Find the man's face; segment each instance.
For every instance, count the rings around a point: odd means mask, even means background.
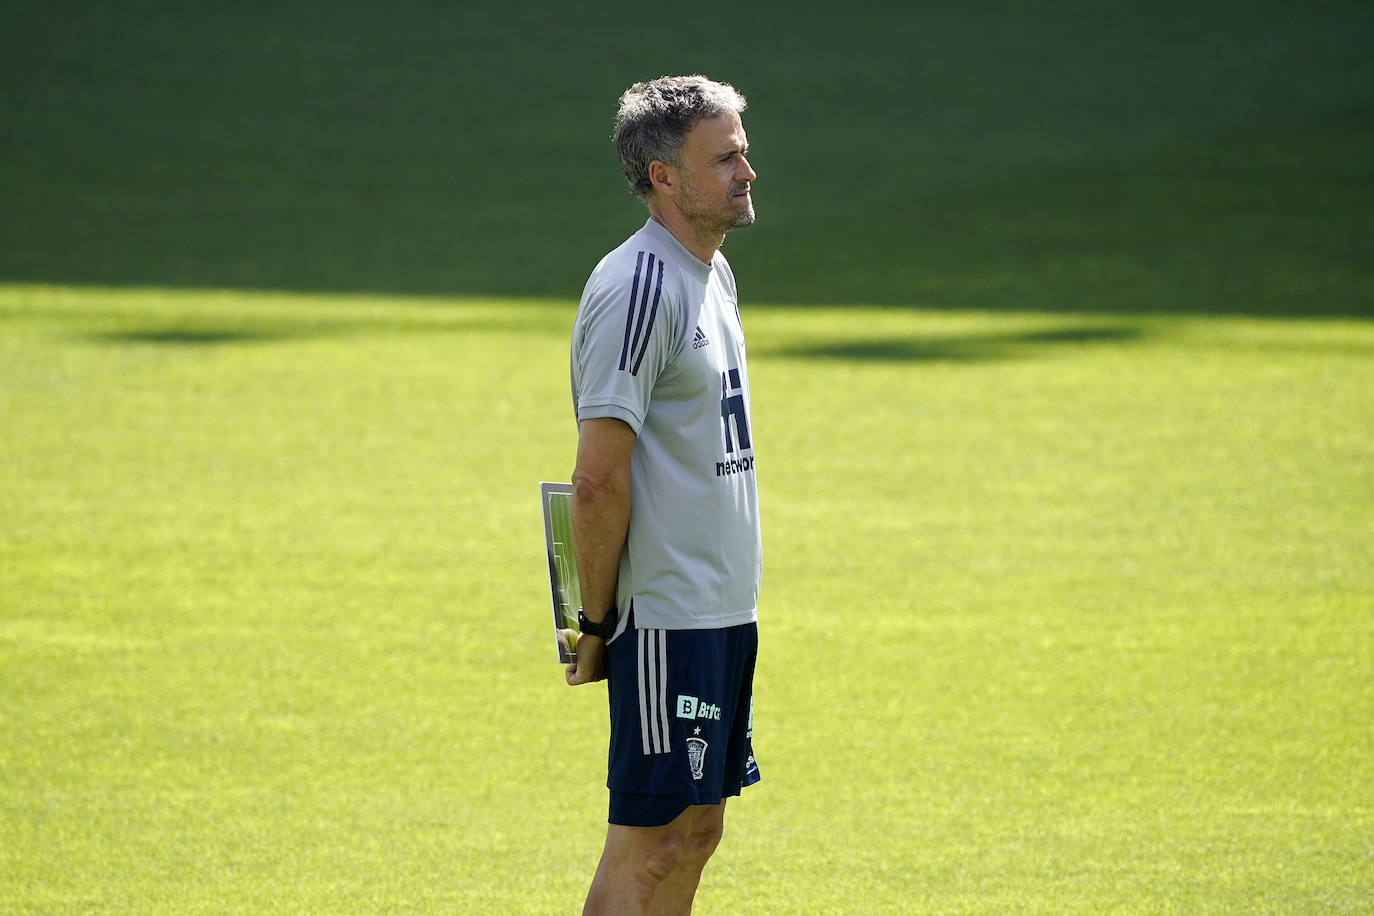
[[[738,114],[729,112],[715,118],[699,121],[687,134],[680,152],[682,164],[677,170],[681,184],[681,192],[677,197],[677,206],[690,222],[705,230],[723,233],[752,224],[755,219],[749,184],[757,177],[746,159],[747,138]]]

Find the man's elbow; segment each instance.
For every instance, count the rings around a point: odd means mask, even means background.
[[[632,455],[635,443],[635,432],[622,421],[611,418],[594,418],[582,422],[579,427],[579,442],[577,458],[572,475],[573,502],[585,504],[625,501],[629,500]]]
[[[575,468],[571,477],[573,501],[586,505],[595,504],[616,503],[628,500],[630,487],[630,476],[628,468],[611,467],[593,469]]]

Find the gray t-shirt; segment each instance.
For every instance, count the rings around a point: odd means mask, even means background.
[[[719,251],[709,266],[697,259],[653,219],[600,261],[586,284],[572,331],[571,360],[572,397],[577,420],[612,416],[627,423],[637,434],[631,465],[631,511],[627,543],[621,557],[616,595],[623,621],[632,601],[637,626],[667,629],[716,629],[756,621],[761,567],[761,543],[744,342],[733,274]]]

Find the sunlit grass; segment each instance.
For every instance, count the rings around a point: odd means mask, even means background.
[[[1363,322],[746,307],[766,548],[756,745],[765,780],[732,807],[728,837],[699,896],[702,913],[1358,912],[1373,894],[1373,711],[1374,326]],[[0,293],[0,898],[18,912],[576,912],[598,852],[604,814],[604,693],[564,688],[548,639],[536,483],[569,473],[574,436],[565,372],[571,303],[313,296],[10,286]]]

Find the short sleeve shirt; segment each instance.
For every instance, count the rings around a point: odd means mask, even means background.
[[[717,251],[710,265],[700,261],[653,219],[596,265],[586,285],[573,327],[571,351],[571,392],[577,420],[606,417],[624,420],[636,433],[631,469],[631,511],[627,541],[620,560],[616,606],[633,609],[637,626],[668,629],[714,629],[756,621],[762,555],[745,348],[734,279],[725,257]]]

